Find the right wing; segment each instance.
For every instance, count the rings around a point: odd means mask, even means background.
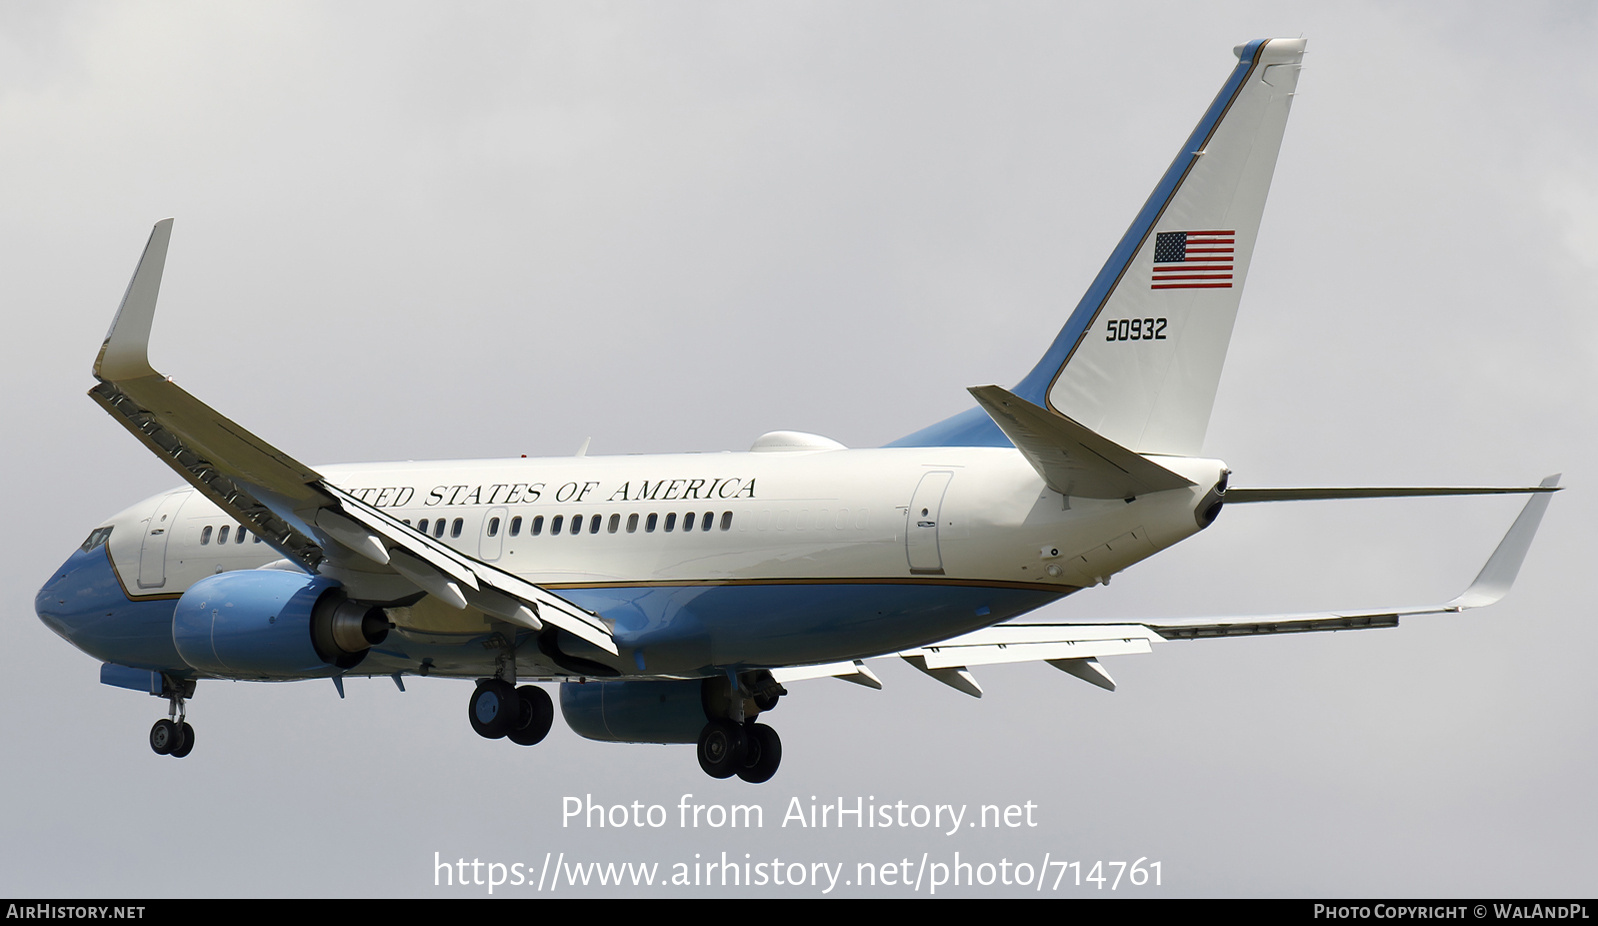
[[[1415,607],[1261,616],[1162,620],[1127,623],[1029,623],[1001,624],[896,654],[934,679],[978,698],[983,692],[968,667],[1040,660],[1099,687],[1114,691],[1115,684],[1098,657],[1151,652],[1153,644],[1180,640],[1397,627],[1400,617],[1455,612],[1490,605],[1502,599],[1512,586],[1560,477],[1556,475],[1544,479],[1540,486],[1519,490],[1534,493],[1469,587],[1448,603]],[[826,666],[802,667],[773,671],[779,681],[832,676],[847,678],[866,669],[859,663],[839,663]]]
[[[469,607],[536,631],[550,624],[615,654],[618,650],[608,626],[595,614],[514,575],[451,548],[347,494],[317,473],[204,404],[149,366],[148,344],[172,223],[168,218],[156,224],[93,367],[99,382],[88,394],[202,494],[308,572],[335,575],[355,598],[391,602],[423,590],[459,610]]]

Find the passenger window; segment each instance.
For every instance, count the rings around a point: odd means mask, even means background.
[[[647,516],[646,527],[646,532],[654,532],[657,525],[658,515],[655,513],[651,513]]]
[[[490,519],[487,530],[487,536],[492,537],[497,536],[500,524],[500,520],[497,516]]]
[[[455,518],[452,523],[451,530],[451,538],[458,538],[461,536],[463,525],[463,518]]]
[[[442,538],[446,525],[445,519],[439,518],[435,520],[433,535],[436,538]]]
[[[689,532],[693,530],[695,525],[695,512],[690,512],[684,515],[683,525],[683,529],[685,532]]]
[[[229,538],[230,525],[223,525],[219,530],[217,536],[217,542],[219,545],[227,543]]]
[[[557,515],[552,519],[551,526],[551,535],[557,535],[561,533],[564,520],[564,515]]]
[[[583,526],[584,516],[580,515],[572,516],[570,524],[570,534],[575,535],[580,534]]]
[[[213,527],[207,526],[203,528],[200,541],[202,545],[206,545],[210,543],[211,538],[213,531]]]
[[[591,517],[589,529],[590,534],[599,532],[601,525],[603,519],[601,515],[596,514]]]
[[[254,536],[253,543],[262,543],[262,538],[258,534]]]
[[[733,513],[729,511],[723,513],[721,520],[720,529],[722,531],[728,531],[730,528]]]
[[[609,519],[608,526],[608,532],[613,534],[618,531],[620,523],[620,514],[612,514]]]
[[[701,531],[707,531],[711,530],[714,521],[714,517],[713,513],[708,512],[703,515]]]
[[[237,527],[235,538],[235,543],[240,544],[244,543],[246,534],[246,529],[241,525]]]
[[[520,516],[516,516],[511,519],[509,531],[509,536],[514,537],[519,536],[523,518]]]
[[[421,534],[428,534],[430,520],[425,518],[419,521],[417,529]]]
[[[636,532],[639,521],[639,516],[637,513],[633,513],[628,516],[627,527],[627,532],[632,533]]]
[[[531,525],[530,532],[531,536],[537,536],[541,534],[544,523],[544,517],[541,515],[534,517]],[[558,523],[553,529],[558,532]]]
[[[664,529],[665,532],[673,532],[677,516],[676,513],[668,513],[665,520]]]

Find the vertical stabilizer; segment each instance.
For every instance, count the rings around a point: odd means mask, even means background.
[[[1116,443],[1140,453],[1195,455],[1200,453],[1306,45],[1302,38],[1259,40],[1235,48],[1240,61],[1037,366],[1012,391],[1021,398],[1068,417]],[[981,411],[975,409],[895,442],[892,446],[1008,443]]]

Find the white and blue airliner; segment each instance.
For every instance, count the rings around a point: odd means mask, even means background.
[[[880,688],[866,660],[898,655],[934,679],[979,697],[971,667],[1039,659],[1106,690],[1115,688],[1101,658],[1144,652],[1165,640],[1395,626],[1401,616],[1490,605],[1510,589],[1558,478],[1531,487],[1230,488],[1228,464],[1200,453],[1301,65],[1303,39],[1269,39],[1238,46],[1236,66],[1037,365],[1010,387],[972,387],[973,408],[875,449],[852,449],[815,434],[774,430],[740,453],[305,465],[200,401],[150,366],[147,350],[172,222],[156,224],[95,363],[91,397],[182,478],[185,485],[140,502],[98,525],[37,594],[36,613],[50,628],[101,663],[101,681],[166,699],[170,711],[149,732],[155,753],[184,757],[196,743],[185,709],[202,680],[290,681],[354,676],[445,677],[476,680],[466,713],[477,734],[533,746],[552,728],[554,700],[538,682],[559,682],[560,711],[577,734],[602,741],[696,744],[701,768],[714,777],[766,782],[782,760],[778,734],[759,721],[797,681],[830,676]],[[1225,505],[1295,499],[1530,492],[1531,498],[1472,586],[1450,603],[1420,608],[1139,623],[1025,623],[1012,620],[1088,587],[1212,525]]]

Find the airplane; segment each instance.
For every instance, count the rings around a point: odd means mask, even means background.
[[[971,387],[972,408],[876,448],[852,449],[814,433],[771,431],[744,453],[590,456],[440,461],[307,466],[208,406],[149,365],[148,347],[173,220],[156,223],[93,366],[92,398],[185,481],[98,524],[36,595],[36,613],[49,628],[101,663],[100,681],[165,699],[169,710],[149,731],[154,753],[182,758],[196,745],[186,712],[200,680],[293,681],[360,677],[475,679],[466,714],[478,735],[533,746],[553,727],[554,701],[538,682],[559,682],[560,711],[573,732],[598,741],[694,744],[704,773],[760,784],[779,769],[781,737],[760,719],[799,681],[830,677],[881,688],[866,660],[897,655],[933,679],[980,698],[972,667],[1039,660],[1108,691],[1116,687],[1101,658],[1147,652],[1169,640],[1392,627],[1403,617],[1489,606],[1509,591],[1560,477],[1521,487],[1233,488],[1227,463],[1200,454],[1305,49],[1303,38],[1255,40],[1233,49],[1239,61],[1036,366],[1011,387]],[[1500,493],[1531,496],[1468,590],[1445,604],[1376,610],[1115,623],[1018,622],[1014,619],[1087,588],[1211,526],[1230,503]]]

